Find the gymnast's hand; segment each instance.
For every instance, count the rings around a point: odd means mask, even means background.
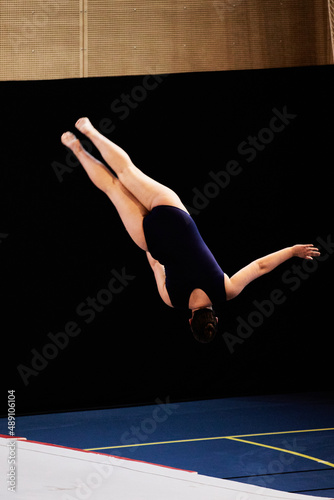
[[[292,247],[294,256],[310,260],[313,260],[313,257],[320,256],[320,253],[318,249],[312,244],[297,244]]]

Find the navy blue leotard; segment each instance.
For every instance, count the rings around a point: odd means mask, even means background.
[[[212,304],[225,302],[226,298],[224,279],[224,274],[211,252],[203,240],[194,221],[188,213],[176,207],[162,205],[156,207],[144,217],[143,225],[145,236],[149,251],[154,259],[158,260],[165,267],[166,279],[166,287],[173,307],[180,309],[189,309],[189,299],[192,291],[197,288],[203,290],[208,296]]]

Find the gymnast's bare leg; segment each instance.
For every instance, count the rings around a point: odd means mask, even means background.
[[[85,150],[75,135],[70,132],[66,132],[61,139],[63,144],[69,148],[75,155],[81,163],[92,182],[109,197],[117,210],[126,229],[133,240],[140,248],[146,251],[148,250],[143,229],[143,219],[148,212],[146,208],[122,183],[109,169]],[[116,155],[117,160],[116,162],[119,166],[122,162],[122,155]]]
[[[133,164],[128,154],[118,146],[104,136],[93,127],[88,118],[82,118],[77,121],[76,125],[77,129],[88,137],[98,149],[104,159],[116,174],[119,180],[132,195],[150,212],[155,206],[162,205],[167,205],[174,206],[183,210],[187,211],[177,194],[172,190],[156,181],[146,175]]]
[[[103,157],[116,174],[115,176],[106,166],[91,155],[85,150],[75,135],[70,132],[63,134],[61,139],[64,145],[71,149],[82,165],[92,182],[101,190],[106,193],[116,208],[126,229],[133,240],[139,247],[145,251],[150,265],[154,273],[160,295],[167,305],[172,306],[165,285],[165,271],[163,266],[152,257],[148,249],[143,228],[143,219],[155,206],[164,205],[174,206],[182,210],[187,211],[177,195],[169,188],[157,182],[146,175],[134,166],[128,155],[122,149],[100,134],[91,124],[87,118],[81,118],[75,126],[90,139],[100,151]]]

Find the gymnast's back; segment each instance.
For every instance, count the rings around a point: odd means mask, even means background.
[[[174,309],[188,309],[190,295],[194,289],[201,289],[207,294],[212,303],[220,303],[226,300],[226,294],[224,280],[224,273],[201,236],[195,223],[190,215],[185,211],[176,207],[164,205],[154,207],[144,219],[143,224],[145,236],[149,251],[154,259],[158,260],[165,267],[167,291]]]

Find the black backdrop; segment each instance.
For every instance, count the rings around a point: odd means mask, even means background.
[[[151,403],[158,399],[182,400],[292,391],[323,390],[331,386],[333,231],[332,215],[333,67],[314,67],[270,70],[32,82],[1,82],[2,103],[0,264],[1,268],[1,345],[3,402],[8,389],[16,389],[17,414]],[[192,213],[201,232],[224,270],[230,275],[255,258],[295,243],[311,242],[322,245],[322,259],[313,263],[291,260],[252,285],[220,311],[220,332],[215,342],[207,346],[195,343],[187,326],[188,315],[170,309],[159,299],[145,254],[130,241],[110,201],[92,185],[81,167],[60,143],[61,133],[73,129],[79,116],[89,116],[94,124],[129,153],[135,163],[146,173],[177,191]]]

